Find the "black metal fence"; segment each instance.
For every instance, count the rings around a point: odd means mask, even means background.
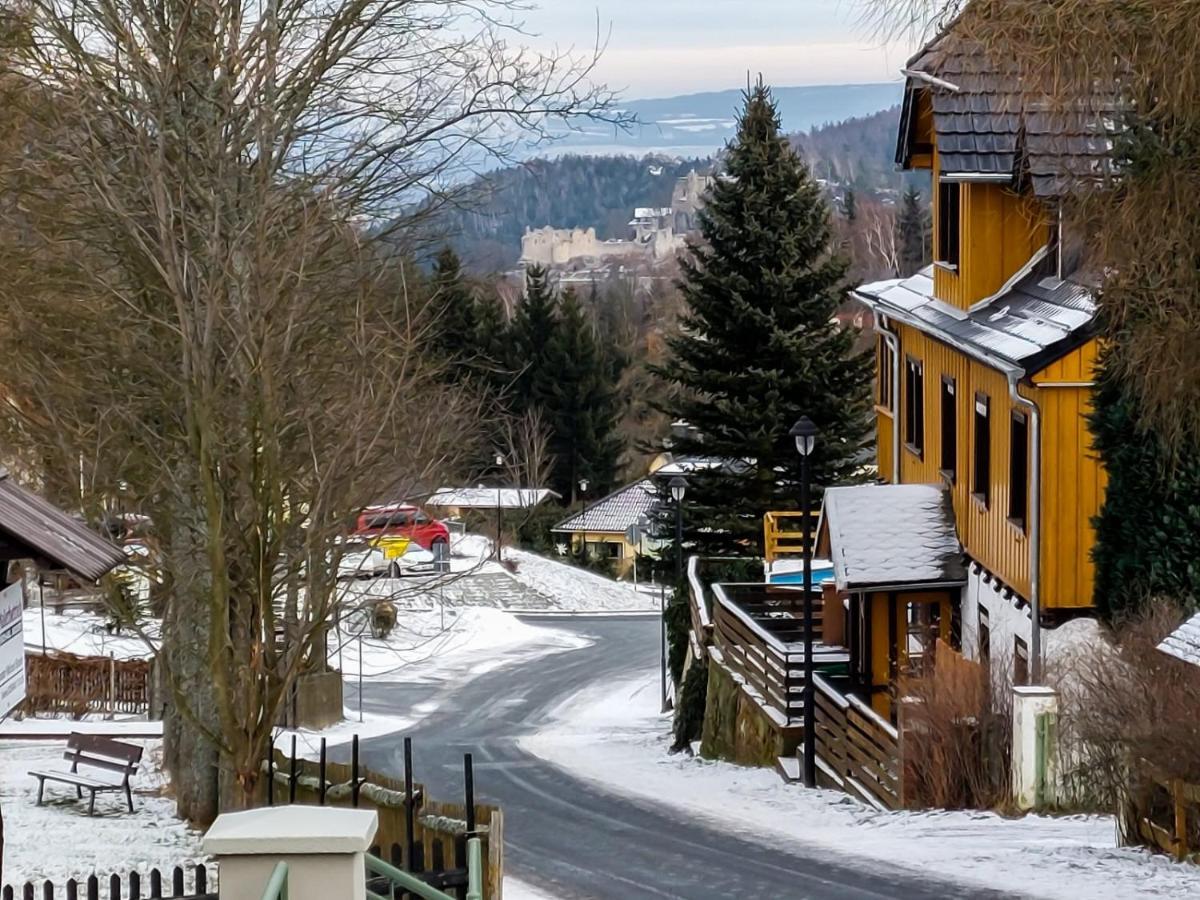
[[[193,867],[189,889],[185,868],[177,865],[166,876],[159,869],[151,869],[146,876],[136,871],[126,874],[113,873],[105,880],[93,874],[84,880],[70,879],[60,886],[48,880],[37,882],[27,882],[19,889],[9,884],[3,887],[2,900],[114,900],[132,900],[178,898],[182,900],[217,900],[216,878],[211,878],[207,866],[200,864]]]

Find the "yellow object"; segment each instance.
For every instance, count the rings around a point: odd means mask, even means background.
[[[388,560],[402,558],[408,550],[411,543],[411,538],[398,536],[385,536],[378,539],[378,545]]]

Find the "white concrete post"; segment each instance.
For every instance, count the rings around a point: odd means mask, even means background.
[[[202,845],[204,852],[218,858],[220,900],[261,900],[273,870],[280,860],[288,863],[288,900],[327,900],[334,897],[347,900],[366,900],[364,855],[378,827],[376,811],[294,805],[221,814],[205,835]]]
[[[1057,796],[1057,768],[1053,747],[1043,746],[1040,754],[1038,746],[1038,718],[1048,715],[1056,718],[1058,711],[1058,693],[1052,689],[1044,686],[1013,686],[1013,699],[1012,791],[1016,806],[1023,810],[1033,809],[1038,803],[1038,783],[1040,777],[1045,787],[1044,793],[1052,797]]]

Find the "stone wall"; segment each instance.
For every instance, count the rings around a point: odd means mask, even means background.
[[[773,767],[780,756],[793,756],[803,735],[800,727],[785,727],[766,713],[757,700],[720,662],[711,656],[708,671],[709,682],[701,748],[702,756],[753,766]]]

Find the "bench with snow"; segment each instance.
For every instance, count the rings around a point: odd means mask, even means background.
[[[77,798],[82,799],[84,789],[90,792],[88,815],[94,815],[96,794],[102,792],[124,792],[129,811],[134,812],[129,779],[136,772],[143,753],[142,747],[100,736],[71,732],[63,758],[71,761],[70,771],[37,770],[27,773],[39,779],[37,804],[42,805],[45,781],[55,781],[75,786]],[[79,772],[80,766],[115,773],[108,777],[93,777]]]

